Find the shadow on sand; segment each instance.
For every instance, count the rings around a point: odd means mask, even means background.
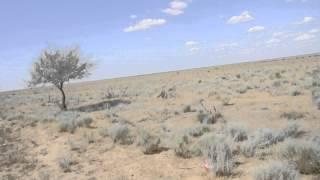
[[[78,107],[77,108],[69,109],[72,111],[89,112],[99,111],[112,108],[122,104],[129,104],[132,102],[128,100],[114,99],[116,100],[110,100],[104,101],[94,104],[87,105]]]

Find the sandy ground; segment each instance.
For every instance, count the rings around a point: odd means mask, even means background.
[[[106,114],[114,113],[129,124],[130,133],[135,136],[136,127],[142,127],[154,134],[164,134],[164,129],[171,133],[177,132],[199,125],[196,112],[183,113],[183,108],[187,105],[197,109],[201,101],[209,109],[214,108],[223,115],[223,120],[211,125],[214,130],[229,124],[238,123],[246,127],[252,132],[259,128],[268,128],[279,129],[285,127],[292,121],[298,123],[306,133],[300,138],[307,139],[316,134],[320,134],[320,112],[312,101],[310,78],[310,74],[315,68],[320,67],[320,56],[306,56],[286,58],[281,60],[239,64],[164,73],[74,84],[67,86],[66,90],[69,109],[87,109],[86,114],[93,118],[93,122],[89,128],[79,128],[73,133],[59,132],[58,122],[35,122],[35,119],[45,119],[55,113],[59,113],[59,109],[52,101],[61,99],[58,91],[50,87],[11,92],[4,92],[0,94],[0,106],[1,114],[0,129],[5,140],[0,147],[1,152],[0,175],[3,179],[68,179],[83,179],[90,180],[99,179],[122,180],[128,179],[137,180],[161,179],[166,180],[185,179],[189,180],[212,179],[253,179],[252,172],[257,166],[274,157],[270,156],[263,160],[256,158],[246,158],[240,155],[235,157],[236,166],[233,175],[226,177],[217,177],[211,172],[206,170],[202,167],[205,160],[202,156],[187,158],[177,157],[172,149],[149,155],[145,155],[135,143],[124,145],[116,144],[108,137],[103,137],[98,133],[104,128],[113,126],[112,118]],[[81,142],[88,133],[92,134],[94,142],[85,145],[84,150],[71,150],[70,141]],[[58,159],[65,156],[70,157],[73,161],[70,172],[64,172],[59,166]],[[288,120],[280,115],[287,112],[298,112],[303,114],[303,118],[295,120]],[[168,94],[167,98],[157,97],[163,89]],[[101,105],[111,102],[120,102],[108,108]],[[308,179],[317,178],[310,175],[301,175],[302,179]],[[294,97],[293,92],[300,92]],[[108,93],[113,95],[108,98]]]

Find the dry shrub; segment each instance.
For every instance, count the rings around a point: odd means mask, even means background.
[[[192,152],[189,149],[190,140],[189,136],[182,133],[183,134],[179,134],[174,137],[174,142],[175,144],[174,151],[177,156],[184,158],[190,158],[192,156]]]
[[[301,173],[306,174],[315,174],[320,173],[320,145],[316,143],[307,141],[297,140],[289,140],[285,142],[284,142],[279,149],[278,153],[279,153],[280,157],[285,159],[296,166]]]
[[[206,153],[205,156],[207,157],[208,161],[209,167],[211,167],[213,172],[218,176],[227,176],[231,175],[234,167],[233,156],[231,146],[230,148],[229,144],[223,142],[221,143],[214,143],[208,146],[208,149],[206,149]]]
[[[258,149],[263,149],[268,148],[268,147],[283,141],[288,138],[295,138],[300,136],[303,132],[298,124],[294,124],[290,123],[288,126],[282,129],[278,130],[270,129],[266,128],[258,129],[253,135],[249,136],[248,140],[242,144],[241,143],[240,149],[241,153],[245,156],[247,157],[251,157],[255,155],[255,151]]]
[[[71,172],[71,166],[76,163],[75,161],[70,154],[66,153],[68,154],[65,154],[58,159],[58,162],[60,167],[63,171],[64,172]]]
[[[228,126],[226,130],[227,130],[227,132],[235,142],[238,142],[247,140],[248,138],[247,128],[242,125],[238,124],[232,124]]]
[[[138,146],[140,146],[144,154],[153,154],[158,153],[164,150],[166,149],[162,147],[161,148],[160,142],[161,142],[159,137],[155,136],[153,136],[144,129],[142,128],[138,128],[137,137],[136,141]]]
[[[108,130],[109,135],[112,139],[114,143],[119,142],[122,144],[128,144],[128,142],[129,128],[126,126],[128,125],[118,123],[114,125]]]
[[[292,167],[285,163],[274,161],[273,161],[263,165],[256,169],[255,170],[253,174],[255,179],[258,180],[298,180],[299,178],[299,172],[297,171]]]
[[[82,115],[81,113],[75,112],[63,112],[58,116],[59,128],[60,132],[67,132],[74,133],[75,130],[79,127],[90,127],[90,125],[92,122],[93,121],[91,117],[86,115]]]
[[[201,136],[206,133],[209,132],[210,132],[210,127],[207,125],[197,125],[197,126],[186,129],[185,132],[186,134],[193,137],[197,137]]]

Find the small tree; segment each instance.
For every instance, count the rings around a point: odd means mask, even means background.
[[[54,86],[58,88],[62,95],[62,99],[61,108],[63,110],[67,110],[66,99],[66,95],[64,91],[64,84],[70,80],[81,79],[86,76],[90,75],[89,71],[93,64],[89,63],[86,59],[82,57],[80,52],[78,48],[62,49],[64,48],[51,49],[47,48],[41,52],[39,57],[34,64],[31,73],[31,79],[29,82],[29,86],[32,87],[41,84],[46,84],[50,83],[54,85]]]

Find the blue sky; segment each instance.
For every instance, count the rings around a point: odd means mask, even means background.
[[[124,76],[157,72],[197,67],[217,65],[307,53],[320,52],[320,0],[161,0],[67,0],[57,0],[53,1],[45,0],[2,0],[0,4],[0,91],[14,89],[25,88],[32,64],[42,50],[49,46],[66,46],[79,45],[84,54],[94,57],[97,64],[92,75],[88,80],[103,79]]]

